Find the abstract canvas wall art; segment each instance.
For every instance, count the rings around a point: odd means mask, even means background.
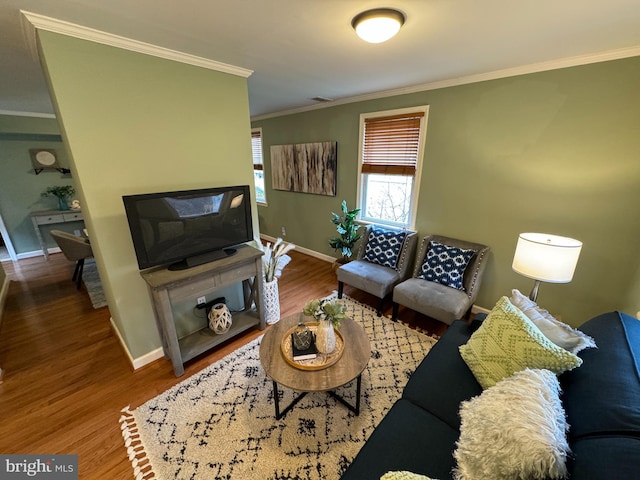
[[[283,145],[275,145],[270,148],[272,179],[272,185],[274,189],[331,196],[336,196],[337,180],[337,142],[318,142],[314,143]]]

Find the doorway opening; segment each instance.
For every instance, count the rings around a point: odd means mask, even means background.
[[[2,217],[2,215],[0,212],[0,261],[17,261],[17,256]]]

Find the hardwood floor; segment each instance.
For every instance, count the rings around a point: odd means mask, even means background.
[[[119,425],[120,410],[129,404],[134,408],[264,333],[255,328],[188,363],[183,377],[175,378],[170,361],[160,359],[134,372],[111,328],[108,307],[94,310],[84,287],[79,292],[71,280],[74,264],[66,260],[62,254],[54,254],[46,261],[42,257],[1,264],[11,280],[0,333],[0,364],[5,370],[4,382],[0,386],[0,452],[7,454],[79,454],[79,479],[132,479],[133,471],[124,447]],[[337,289],[337,281],[329,263],[294,251],[290,252],[293,260],[285,269],[279,282],[282,317],[299,311],[309,299],[323,297]],[[400,319],[433,334],[440,335],[446,329],[445,325],[401,308]],[[345,285],[344,294],[375,307],[379,300]],[[390,315],[392,302],[388,302],[384,313]]]

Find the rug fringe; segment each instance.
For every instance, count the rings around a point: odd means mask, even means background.
[[[139,429],[132,411],[129,405],[121,410],[122,415],[119,420],[120,421],[122,434],[129,459],[131,461],[134,472],[134,476],[136,480],[151,480],[157,478],[154,472],[141,439]]]
[[[440,336],[429,332],[429,331],[420,327],[414,326],[400,319],[395,320],[400,324],[406,327],[416,331],[436,341],[440,340]]]

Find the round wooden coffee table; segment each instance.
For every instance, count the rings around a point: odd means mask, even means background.
[[[339,331],[344,340],[344,350],[338,361],[330,366],[319,370],[305,370],[291,365],[284,357],[281,346],[283,336],[301,320],[305,322],[311,321],[311,317],[305,317],[301,312],[284,318],[268,329],[261,341],[259,353],[261,363],[268,377],[272,378],[276,418],[280,419],[289,411],[309,392],[317,392],[326,391],[358,416],[360,411],[361,375],[368,363],[371,353],[369,340],[362,326],[350,319],[343,320],[340,325]],[[278,384],[302,393],[293,400],[291,404],[281,411],[278,398]],[[334,392],[334,390],[356,379],[356,405],[352,405]]]

